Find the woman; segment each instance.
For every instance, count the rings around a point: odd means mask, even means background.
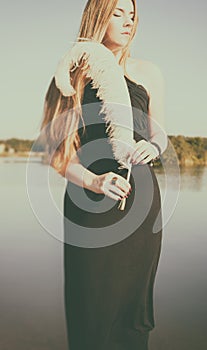
[[[160,254],[162,233],[161,204],[159,188],[151,162],[163,152],[167,145],[167,137],[152,121],[152,116],[161,126],[163,122],[163,81],[158,69],[151,63],[130,58],[130,45],[136,32],[138,20],[136,0],[89,0],[84,10],[79,33],[78,41],[89,39],[101,44],[113,53],[117,63],[123,72],[132,105],[136,110],[133,114],[135,148],[127,150],[132,167],[131,177],[127,178],[127,171],[114,159],[111,146],[108,142],[108,136],[106,126],[103,120],[97,123],[97,117],[100,113],[101,101],[91,82],[85,75],[87,69],[83,61],[70,70],[70,76],[75,93],[69,97],[64,96],[54,77],[46,94],[44,118],[41,128],[46,127],[47,140],[49,153],[53,154],[51,164],[68,181],[64,199],[64,230],[65,235],[64,252],[65,305],[69,350],[148,350],[149,332],[154,328],[153,287]],[[75,226],[79,228],[82,235],[95,232],[97,238],[103,237],[103,244],[88,240],[88,247],[80,244],[71,244],[71,237],[76,237]],[[114,231],[118,232],[113,244],[107,244],[104,239],[109,232],[113,237]],[[118,204],[123,198],[127,198],[125,210],[119,210]],[[159,223],[157,233],[153,235],[153,228],[157,218]],[[73,108],[73,119],[69,112]],[[110,241],[110,234],[106,237]],[[112,86],[117,83],[112,81]]]

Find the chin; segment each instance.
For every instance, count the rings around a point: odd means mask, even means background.
[[[127,44],[129,40],[129,38],[125,37],[127,38],[122,38],[114,44],[118,45],[116,46],[122,48],[123,49]]]
[[[129,41],[129,37],[127,36],[125,37],[123,37],[121,41],[120,41],[122,46],[126,46],[127,45]]]

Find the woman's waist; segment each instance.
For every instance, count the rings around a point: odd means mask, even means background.
[[[79,186],[68,180],[67,183],[65,195],[65,200],[82,202],[86,199],[87,203],[89,198],[90,201],[92,201],[92,204],[96,204],[96,202],[102,201],[105,196],[104,194],[94,192],[94,191]],[[158,185],[155,173],[153,168],[148,163],[144,165],[133,165],[131,169],[130,174],[129,181],[132,187],[133,193],[136,189],[135,183],[140,188],[140,184],[144,189],[147,185],[147,179],[151,178],[152,183],[157,187]],[[128,169],[124,168],[121,168],[119,163],[115,160],[100,160],[93,164],[87,167],[86,168],[97,175],[101,175],[108,172],[112,172],[127,179],[128,173]]]

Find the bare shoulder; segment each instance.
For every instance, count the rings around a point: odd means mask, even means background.
[[[130,57],[127,60],[127,62],[126,66],[128,75],[138,84],[140,84],[144,86],[150,95],[150,93],[156,85],[157,86],[164,85],[164,77],[159,67],[151,61],[138,59]]]

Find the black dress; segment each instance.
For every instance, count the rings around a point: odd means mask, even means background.
[[[147,350],[149,333],[154,328],[153,289],[161,248],[162,228],[161,200],[159,187],[154,171],[150,164],[133,166],[130,182],[132,187],[132,192],[127,199],[125,210],[121,212],[118,208],[119,202],[113,200],[106,196],[82,188],[68,181],[64,199],[64,233],[65,241],[64,245],[65,311],[69,346],[69,350]],[[87,168],[97,174],[101,174],[112,171],[126,177],[126,169],[120,169],[118,163],[113,157],[112,150],[107,135],[103,115],[98,115],[102,103],[96,96],[97,89],[91,89],[91,82],[85,86],[83,102],[83,117],[87,125],[85,133],[80,122],[79,133],[82,147],[79,151],[79,157],[82,164]],[[147,114],[149,106],[149,97],[144,87],[133,82],[125,76],[130,95],[133,111],[135,140],[148,139],[149,133]]]

